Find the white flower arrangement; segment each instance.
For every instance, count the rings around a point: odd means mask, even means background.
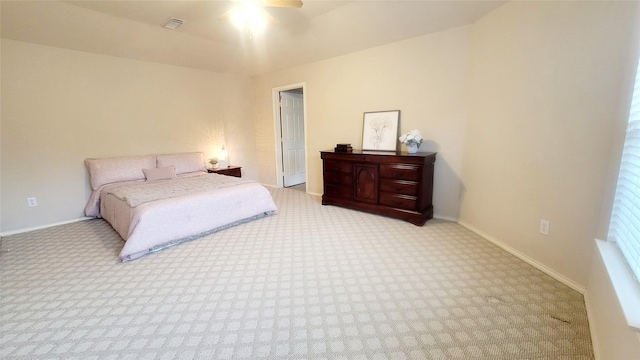
[[[423,138],[419,130],[415,129],[413,129],[399,137],[400,142],[405,144],[408,146],[416,145],[419,148],[423,141]]]
[[[219,159],[217,157],[213,157],[209,159],[209,163],[210,163],[213,169],[215,169],[219,168]]]

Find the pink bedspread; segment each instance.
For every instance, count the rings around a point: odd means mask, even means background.
[[[120,254],[120,260],[125,261],[132,260],[152,252],[231,225],[237,224],[275,213],[277,209],[269,191],[259,183],[249,180],[214,174],[203,174],[185,178],[180,178],[151,183],[136,182],[128,185],[118,184],[104,186],[100,191],[100,216],[110,223],[126,242]],[[139,196],[136,192],[144,194]]]

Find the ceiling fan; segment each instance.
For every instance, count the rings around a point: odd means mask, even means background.
[[[274,7],[295,8],[300,8],[304,5],[303,4],[301,0],[261,0],[260,2],[262,6],[267,7]]]

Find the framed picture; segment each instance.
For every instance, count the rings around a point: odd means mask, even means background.
[[[390,111],[365,112],[364,117],[362,143],[362,150],[389,151],[395,151],[399,150],[399,145],[398,136],[400,116],[400,110]]]

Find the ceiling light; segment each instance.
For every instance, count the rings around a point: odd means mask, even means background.
[[[267,22],[267,18],[262,9],[253,1],[244,1],[230,11],[231,22],[239,29],[251,33],[260,33],[266,26]]]
[[[163,25],[163,27],[169,29],[174,30],[178,28],[179,26],[183,24],[183,20],[175,18],[169,18]]]

